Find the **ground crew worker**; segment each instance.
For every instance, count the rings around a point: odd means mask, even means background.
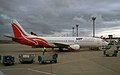
[[[44,47],[42,49],[43,55],[44,55],[47,49]]]

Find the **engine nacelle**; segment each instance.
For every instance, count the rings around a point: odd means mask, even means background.
[[[70,45],[70,48],[75,50],[79,50],[80,49],[80,45],[76,44],[72,45]]]

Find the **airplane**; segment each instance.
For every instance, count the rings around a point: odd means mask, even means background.
[[[63,50],[65,48],[69,50],[71,49],[74,50],[80,50],[80,48],[85,47],[95,48],[99,48],[100,46],[107,45],[108,43],[102,39],[101,38],[89,37],[41,37],[34,35],[28,34],[23,28],[17,21],[18,20],[12,20],[12,23],[11,23],[14,35],[14,37],[12,36],[5,36],[11,38],[12,38],[12,40],[21,44],[30,46],[38,48],[44,48],[42,47],[50,48],[54,48],[52,49],[57,48],[59,48],[59,50]]]

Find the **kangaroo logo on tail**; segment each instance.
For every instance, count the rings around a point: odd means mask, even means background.
[[[15,20],[13,20],[12,23],[11,23],[14,34],[13,40],[19,43],[31,46],[40,46],[44,45],[45,46],[46,45],[47,47],[48,44],[45,40],[34,35],[31,35],[26,32],[25,31],[19,23]],[[8,35],[7,37],[9,37]]]
[[[26,32],[25,31],[21,26],[16,20],[13,20],[12,22],[12,26],[14,34],[14,37],[20,37],[27,36],[30,35]]]

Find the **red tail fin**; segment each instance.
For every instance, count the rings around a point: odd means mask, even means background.
[[[12,23],[12,28],[14,33],[14,37],[20,37],[27,36],[29,34],[25,32],[25,31],[21,26],[16,20],[13,20]]]

